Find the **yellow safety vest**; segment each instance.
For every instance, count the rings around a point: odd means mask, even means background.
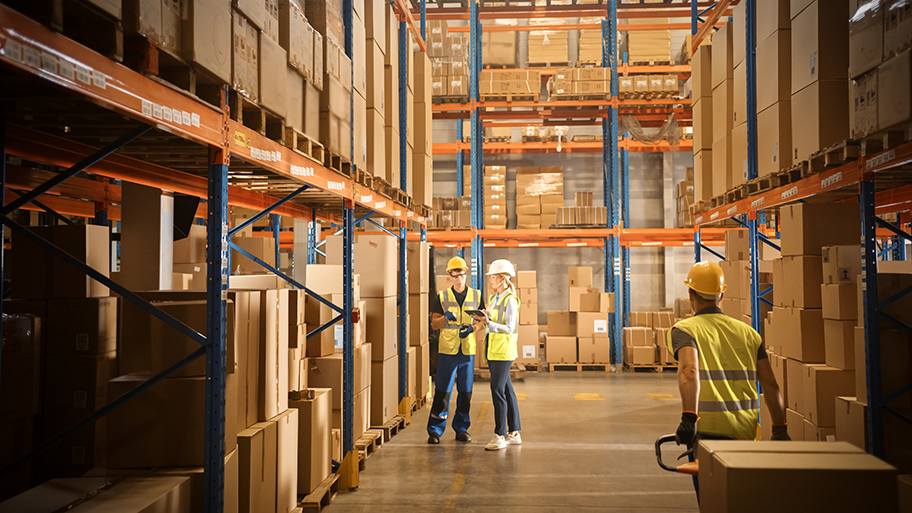
[[[511,361],[516,359],[518,355],[517,348],[518,335],[516,331],[517,326],[513,326],[514,333],[510,334],[498,333],[488,333],[487,338],[487,360],[492,361]],[[518,307],[519,300],[512,292],[507,291],[494,306],[489,314],[490,321],[500,324],[504,324],[506,309],[509,301],[514,301]],[[488,304],[493,303],[494,297],[488,299]]]
[[[464,311],[469,310],[476,310],[481,308],[480,302],[481,294],[478,290],[468,288],[462,308],[457,301],[452,287],[438,294],[444,312],[452,312],[458,319],[454,322],[447,320],[445,325],[440,329],[438,353],[443,354],[454,355],[458,353],[461,341],[463,355],[475,355],[476,345],[474,333],[463,339],[459,339],[459,330],[461,325],[472,324],[476,321]]]
[[[698,431],[728,435],[740,440],[752,440],[756,438],[759,415],[759,397],[756,385],[757,373],[757,356],[761,343],[761,336],[748,325],[723,314],[702,314],[678,322],[673,326],[691,335],[696,342],[699,360],[700,391],[698,401]],[[668,350],[672,351],[672,330],[667,330],[666,339]]]

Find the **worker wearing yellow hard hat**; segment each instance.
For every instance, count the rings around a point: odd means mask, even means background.
[[[678,322],[666,334],[666,346],[679,362],[678,381],[682,402],[682,419],[676,433],[676,443],[691,445],[697,432],[727,435],[740,440],[752,440],[756,437],[759,414],[759,398],[756,381],[762,385],[771,418],[761,420],[772,423],[773,440],[788,440],[783,396],[774,376],[761,336],[750,326],[740,320],[727,317],[718,306],[727,288],[722,268],[716,263],[704,261],[694,265],[685,279],[694,316]]]
[[[435,392],[427,427],[429,444],[439,444],[446,427],[446,422],[449,415],[449,401],[454,383],[458,392],[457,405],[451,424],[456,434],[456,441],[470,442],[470,411],[474,373],[474,361],[476,348],[475,331],[482,326],[466,312],[481,309],[483,305],[481,292],[466,286],[468,266],[462,257],[454,257],[449,260],[446,269],[453,286],[430,299],[429,309],[432,315],[431,328],[440,331],[437,367],[435,381]]]

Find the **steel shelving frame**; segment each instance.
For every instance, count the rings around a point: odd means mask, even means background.
[[[52,99],[72,98],[56,116],[98,116],[100,133],[114,141],[100,149],[76,140],[21,126],[9,112],[0,121],[0,176],[4,197],[0,221],[19,236],[28,239],[199,343],[200,347],[181,361],[77,423],[0,472],[6,472],[45,451],[64,438],[98,419],[205,354],[207,383],[204,511],[223,511],[225,398],[225,299],[229,281],[228,264],[229,248],[253,257],[230,242],[230,235],[244,226],[228,230],[228,204],[264,210],[255,218],[279,214],[310,221],[308,261],[314,263],[317,219],[343,224],[344,301],[341,307],[307,291],[340,314],[331,323],[343,321],[344,355],[344,451],[350,459],[353,450],[352,427],[352,237],[354,225],[375,213],[399,221],[403,249],[406,223],[417,222],[424,232],[426,220],[399,203],[374,197],[349,178],[338,174],[229,119],[227,107],[227,88],[222,91],[221,110],[194,100],[126,68],[0,4],[0,67],[20,76],[24,83],[50,92]],[[16,209],[40,208],[62,220],[60,213],[93,217],[100,223],[119,219],[119,211],[106,205],[119,200],[119,187],[102,182],[94,188],[75,175],[83,171],[112,180],[122,180],[199,197],[205,195],[207,202],[196,215],[205,215],[208,222],[207,239],[207,329],[204,337],[9,218]],[[192,163],[177,166],[165,156],[141,158],[128,157],[132,143],[150,144],[153,138],[164,139],[165,144],[187,145],[170,152],[187,152]],[[7,154],[68,169],[56,175],[10,166],[12,181],[7,182]],[[424,38],[403,0],[391,2],[401,22],[400,28],[413,32],[418,49],[425,50]],[[347,56],[352,54],[352,2],[343,2]],[[297,288],[305,288],[270,264],[253,259]],[[267,174],[248,184],[232,168]],[[72,197],[92,200],[77,206],[74,201],[45,195],[52,190]],[[260,192],[291,192],[281,199]],[[271,236],[281,240],[277,222]],[[329,327],[325,325],[307,335],[312,336]],[[355,210],[368,213],[355,220]],[[0,247],[0,269],[5,264]],[[400,357],[400,372],[407,367]],[[400,348],[405,330],[400,330]],[[407,106],[401,105],[403,120]]]
[[[770,304],[763,296],[771,290],[760,291],[756,275],[759,243],[776,246],[757,232],[758,217],[766,210],[814,198],[832,202],[857,201],[860,206],[863,306],[866,357],[868,446],[870,453],[880,458],[885,457],[884,416],[888,413],[907,423],[912,423],[911,419],[890,406],[890,402],[912,389],[912,383],[897,390],[882,390],[881,354],[879,328],[882,318],[911,333],[912,328],[881,310],[912,292],[908,288],[882,302],[878,294],[877,265],[879,239],[889,241],[895,246],[894,259],[905,259],[904,243],[912,239],[907,229],[909,217],[907,212],[912,208],[912,184],[891,182],[877,188],[877,174],[912,164],[912,142],[897,147],[872,154],[860,156],[858,160],[805,178],[797,182],[782,186],[708,211],[695,218],[695,259],[700,260],[701,226],[729,218],[737,220],[750,230],[751,300],[753,311],[758,311],[760,302]],[[757,176],[755,48],[754,41],[755,0],[741,0],[746,2],[746,42],[748,121],[748,154],[749,180]],[[731,0],[720,0],[718,7],[709,12],[706,24],[697,30],[697,8],[694,2],[693,37],[694,51],[709,29],[708,25],[717,21]],[[890,213],[902,213],[899,225],[890,224],[876,216]],[[758,329],[759,316],[753,316],[754,329]]]

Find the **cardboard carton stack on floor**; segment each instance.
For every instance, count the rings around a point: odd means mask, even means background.
[[[515,282],[519,295],[520,304],[519,317],[518,359],[518,363],[540,364],[538,335],[539,329],[538,304],[538,291],[536,277],[536,271],[519,271]]]
[[[725,250],[726,260],[719,263],[724,273],[727,288],[720,307],[726,315],[750,325],[753,314],[751,310],[750,291],[751,272],[749,263],[750,255],[749,231],[741,229],[727,231],[725,235]],[[779,252],[758,241],[758,292],[763,293],[773,285],[773,261],[781,256]],[[764,335],[763,326],[772,308],[760,301],[760,334]],[[762,296],[766,300],[773,302],[777,291],[774,286],[774,290]],[[773,239],[772,243],[779,245],[779,240]]]
[[[757,5],[756,10],[756,60],[758,68],[765,71],[756,75],[757,119],[758,178],[787,169],[792,163],[792,143],[791,62],[792,34],[789,2],[785,0],[775,0]]]
[[[527,64],[544,64],[568,62],[569,38],[569,31],[563,30],[534,30],[529,32],[528,43],[528,57]],[[566,19],[544,18],[530,20],[530,25],[548,26],[567,24]]]
[[[610,341],[608,331],[608,314],[614,311],[613,294],[601,293],[597,287],[592,286],[592,267],[568,267],[569,309],[566,311],[548,311],[547,335],[545,342],[546,361],[553,364],[574,363],[606,363],[610,361]]]
[[[792,2],[790,11],[792,32],[791,51],[792,163],[796,164],[808,159],[814,152],[842,142],[849,137],[849,109],[847,79],[849,48],[848,0],[825,2],[815,1]]]
[[[888,0],[874,8],[870,3],[858,5],[858,11],[850,20],[849,26],[848,63],[850,95],[848,106],[851,138],[858,139],[876,132],[896,127],[900,131],[912,117],[909,106],[910,74],[910,48],[912,44],[912,18],[908,4],[894,0]]]
[[[734,118],[734,77],[733,54],[733,28],[731,22],[721,27],[712,37],[712,70],[711,74],[712,94],[712,176],[711,197],[715,197],[723,194],[733,187],[731,167],[732,153],[732,133]]]
[[[424,397],[428,394],[429,358],[430,353],[428,336],[430,327],[429,300],[430,283],[429,264],[429,245],[425,242],[409,242],[407,247],[408,257],[407,261],[409,298],[408,310],[409,322],[409,342],[410,348],[415,350],[413,363],[413,353],[409,353],[409,362],[410,382],[415,382],[415,395],[411,396],[413,401],[418,397]]]
[[[541,89],[541,75],[540,71],[516,70],[507,71],[493,70],[485,70],[479,74],[479,94],[486,96],[534,96],[534,101],[538,101]]]
[[[636,30],[628,32],[628,56],[629,62],[644,62],[653,63],[657,61],[671,61],[671,47],[670,30]],[[667,23],[668,19],[647,18],[649,19],[628,19],[627,22],[631,24],[644,24]]]
[[[694,169],[691,167],[687,167],[687,179],[676,184],[675,194],[676,200],[676,227],[680,228],[693,227],[693,217],[691,213],[691,206],[694,202]]]
[[[714,124],[713,83],[713,47],[709,45],[701,45],[697,50],[692,59],[692,76],[691,81],[693,122],[694,182],[694,202],[708,202],[713,196],[713,158]]]
[[[629,327],[623,329],[624,342],[623,347],[623,362],[629,366],[650,365],[672,365],[676,363],[673,356],[668,353],[666,342],[666,333],[673,325],[675,320],[673,312],[630,312],[628,319]]]
[[[516,198],[517,212],[517,229],[538,229],[549,226],[554,218],[558,208],[563,207],[563,178],[561,166],[547,166],[543,167],[517,167],[517,194]]]
[[[823,264],[822,249],[828,245],[853,245],[859,238],[857,205],[835,204],[796,204],[781,209],[782,258],[774,261],[774,308],[770,315],[765,338],[773,367],[787,401],[787,420],[792,440],[825,440],[835,435],[835,397],[850,396],[855,387],[854,363],[846,360],[854,342],[852,335],[846,336],[847,324],[838,320],[824,321],[823,292],[836,293],[836,298],[828,297],[826,316],[831,317],[853,317],[852,312],[833,312],[833,300],[839,302],[839,290],[834,291],[824,285],[833,280],[832,252],[827,250],[828,264]],[[858,247],[855,246],[855,270],[843,269],[848,274],[858,273]],[[852,296],[851,287],[842,287],[842,294]]]

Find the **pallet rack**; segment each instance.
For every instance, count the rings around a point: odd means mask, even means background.
[[[373,197],[349,176],[342,175],[228,118],[228,88],[222,89],[220,108],[198,101],[118,64],[0,4],[0,71],[4,76],[5,96],[17,102],[0,117],[0,177],[5,201],[0,217],[2,224],[76,268],[200,344],[199,348],[176,364],[77,423],[0,472],[7,472],[45,451],[64,438],[94,422],[201,356],[206,356],[206,408],[205,417],[204,512],[223,511],[226,348],[225,295],[229,285],[229,248],[240,252],[297,288],[308,289],[292,278],[231,243],[231,234],[267,215],[284,215],[311,222],[308,231],[308,264],[315,261],[317,219],[343,225],[343,306],[335,305],[308,290],[310,294],[340,315],[308,335],[313,336],[340,320],[343,325],[343,453],[355,462],[352,474],[347,475],[347,487],[357,487],[357,455],[352,437],[353,417],[352,300],[352,238],[354,226],[376,214],[398,221],[400,241],[400,314],[405,320],[407,303],[405,234],[407,223],[417,223],[423,232],[427,220],[396,201]],[[201,213],[207,220],[207,333],[199,334],[12,220],[8,215],[20,208],[39,208],[64,221],[61,213],[94,218],[100,224],[119,219],[119,210],[107,206],[118,199],[118,189],[106,180],[122,180],[208,199]],[[414,35],[417,46],[424,52],[424,0],[419,28],[403,0],[391,2],[400,22],[400,123],[406,123],[406,54],[409,50],[407,30]],[[10,166],[11,182],[7,182],[7,154],[68,169],[57,175]],[[228,229],[228,203],[263,211],[237,228]],[[344,0],[345,52],[351,58],[353,3]],[[406,353],[400,355],[399,396],[404,398],[407,380]],[[97,189],[75,176],[84,170],[103,178]],[[45,196],[52,189],[92,203]],[[406,189],[407,153],[403,152],[401,189]],[[400,347],[406,346],[405,329],[399,329]],[[275,227],[272,234],[277,240],[277,257],[281,233]],[[406,130],[401,130],[401,148],[406,146]],[[281,200],[271,194],[286,194]]]
[[[878,174],[912,164],[912,142],[872,153],[861,151],[857,160],[806,177],[791,183],[717,207],[695,217],[695,261],[701,261],[701,249],[707,249],[701,242],[701,226],[728,219],[735,220],[750,231],[749,263],[751,270],[750,300],[752,311],[759,311],[760,302],[773,306],[764,296],[773,288],[760,291],[757,277],[759,245],[763,243],[778,249],[767,237],[758,231],[758,220],[764,213],[785,205],[809,200],[831,202],[857,201],[860,206],[862,260],[863,316],[865,341],[867,392],[867,436],[870,453],[882,459],[885,455],[884,416],[889,413],[910,424],[912,420],[887,404],[912,389],[911,383],[898,390],[881,390],[881,358],[879,328],[881,316],[907,331],[912,331],[911,327],[879,310],[912,292],[908,289],[881,303],[878,294],[877,259],[888,255],[897,260],[905,260],[905,241],[912,239],[907,229],[908,215],[903,216],[899,226],[889,223],[875,216],[909,211],[912,207],[912,179],[892,177],[885,185],[876,181]],[[748,181],[757,178],[756,78],[755,33],[754,25],[756,0],[741,0],[746,2],[746,63],[747,77]],[[696,3],[692,3],[692,42],[694,51],[732,1],[720,0],[714,8],[698,14]],[[753,328],[760,331],[760,316],[752,316]],[[878,252],[878,240],[886,240],[890,245]],[[697,19],[705,13],[707,20],[698,30]]]

